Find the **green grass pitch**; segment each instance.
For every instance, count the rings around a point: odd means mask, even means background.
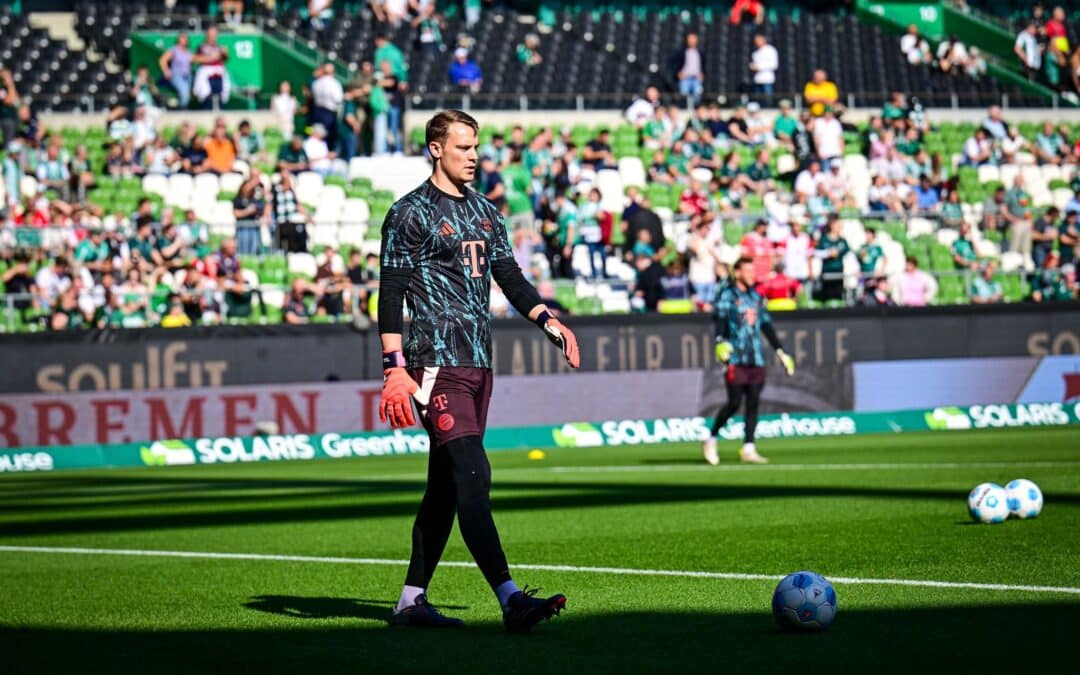
[[[568,611],[526,636],[504,634],[494,597],[472,565],[440,567],[430,589],[431,601],[469,624],[462,630],[435,633],[386,626],[403,578],[412,519],[423,488],[425,457],[407,457],[0,476],[0,662],[4,673],[431,673],[963,672],[1012,668],[1040,674],[1070,669],[1080,607],[1080,431],[1060,428],[771,441],[758,444],[773,462],[764,468],[735,464],[735,443],[721,444],[728,463],[707,468],[693,443],[549,452],[543,461],[529,461],[525,452],[492,453],[495,515],[517,581],[569,596]],[[775,576],[812,569],[838,581],[839,615],[828,633],[805,635],[780,633],[769,611],[773,579],[686,575],[692,571]],[[1040,518],[991,526],[970,523],[966,511],[967,490],[981,481],[1005,482],[1020,476],[1039,482],[1047,499]],[[183,557],[133,554],[147,551],[287,555],[305,559]],[[996,589],[885,583],[881,580],[998,584]],[[456,530],[443,560],[472,560]],[[29,551],[23,547],[116,549],[126,554]]]

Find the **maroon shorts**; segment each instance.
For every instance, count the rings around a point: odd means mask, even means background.
[[[484,435],[492,388],[493,377],[490,369],[466,367],[424,367],[410,370],[410,375],[420,386],[421,392],[427,394],[428,405],[417,404],[421,421],[431,440],[432,448],[462,437]]]
[[[763,385],[766,380],[766,368],[762,367],[731,365],[727,366],[726,381],[730,384],[741,386],[750,385]]]

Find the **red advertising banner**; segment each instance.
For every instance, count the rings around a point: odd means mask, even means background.
[[[335,382],[296,385],[254,386],[159,390],[82,392],[63,395],[47,394],[0,396],[0,447],[67,445],[73,444],[138,442],[152,439],[251,435],[256,433],[256,425],[274,423],[278,433],[322,433],[330,431],[365,431],[384,428],[378,421],[379,382]]]

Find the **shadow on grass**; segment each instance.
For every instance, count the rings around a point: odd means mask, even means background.
[[[256,673],[564,673],[713,673],[782,672],[877,673],[969,673],[980,669],[1055,672],[1074,665],[1066,639],[1071,639],[1079,604],[1052,604],[843,611],[830,631],[820,634],[790,634],[778,632],[767,612],[735,614],[712,613],[642,612],[573,616],[572,611],[526,636],[506,635],[496,622],[438,631],[388,627],[373,623],[365,610],[330,607],[327,627],[304,618],[296,626],[261,630],[126,631],[72,630],[37,627],[0,629],[0,653],[4,653],[7,674],[128,672],[137,673],[249,672]],[[377,615],[383,608],[368,604]],[[329,599],[338,604],[358,601]]]
[[[42,503],[34,507],[32,494],[25,495],[26,502],[8,511],[0,503],[0,514],[17,513],[27,519],[7,517],[0,521],[0,536],[30,536],[47,534],[109,532],[277,523],[326,521],[408,516],[415,514],[424,488],[423,481],[351,480],[198,480],[206,493],[187,496],[170,492],[171,478],[162,476],[163,490],[156,505],[141,499],[135,505],[121,500],[79,503]],[[786,498],[961,500],[965,495],[953,490],[848,485],[822,486],[796,484],[780,485],[742,485],[591,481],[496,481],[493,490],[494,512],[578,509],[582,508]],[[1058,494],[1051,496],[1055,503],[1080,504],[1080,494]],[[91,484],[114,485],[119,477],[87,478]],[[327,488],[330,492],[274,493],[275,488],[294,490]],[[221,494],[216,500],[214,491],[252,490],[250,495]],[[190,490],[190,479],[174,483],[181,490]],[[139,478],[140,485],[151,479]],[[62,512],[49,518],[51,511]]]
[[[242,606],[253,610],[295,618],[314,619],[353,618],[377,621],[385,623],[389,621],[397,601],[364,599],[270,595],[261,595],[253,598]],[[439,604],[438,609],[459,611],[469,609],[464,606]]]

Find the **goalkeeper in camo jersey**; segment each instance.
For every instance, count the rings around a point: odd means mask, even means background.
[[[761,337],[765,336],[789,376],[794,373],[794,360],[784,352],[775,331],[764,299],[754,290],[755,276],[753,263],[750,258],[740,258],[734,265],[731,280],[719,288],[714,301],[716,336],[715,353],[717,361],[726,366],[725,381],[727,392],[727,402],[718,412],[703,448],[706,461],[712,465],[718,465],[717,436],[719,432],[745,401],[745,420],[744,443],[739,454],[741,462],[765,464],[768,460],[757,452],[754,442],[760,396],[766,380],[765,359]]]
[[[507,631],[523,632],[561,612],[567,601],[563,594],[537,598],[535,590],[519,589],[513,581],[492,514],[490,497],[491,469],[482,444],[492,387],[490,289],[493,278],[517,312],[533,321],[560,348],[572,368],[581,366],[575,334],[550,314],[534,287],[526,281],[514,258],[499,209],[467,184],[474,180],[478,159],[477,122],[464,112],[451,110],[438,113],[426,124],[426,143],[433,162],[432,177],[393,205],[384,222],[379,307],[379,328],[383,351],[384,384],[379,415],[396,429],[414,425],[413,403],[430,438],[426,489],[412,531],[412,553],[403,588],[391,624],[434,628],[460,626],[461,620],[445,616],[427,601],[427,590],[457,518],[461,535],[500,604]],[[403,343],[403,304],[408,307],[412,322]]]

